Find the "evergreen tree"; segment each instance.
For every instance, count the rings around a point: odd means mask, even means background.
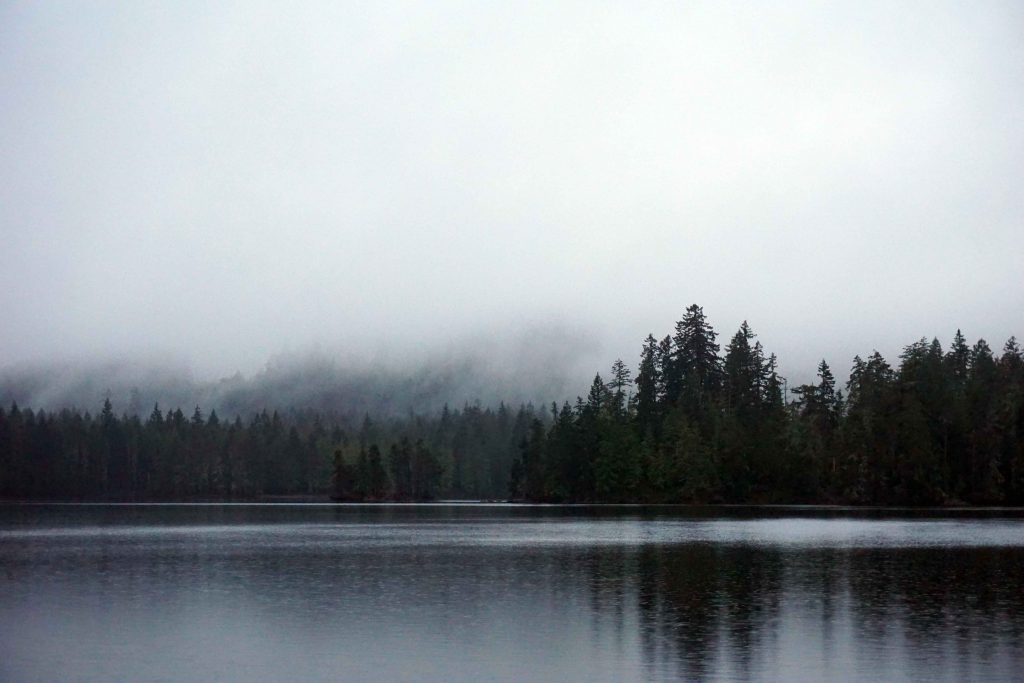
[[[1001,469],[1005,489],[1004,501],[1010,504],[1019,505],[1024,501],[1024,355],[1015,337],[1011,337],[1005,344],[999,363],[1000,378],[999,382],[1000,388],[996,410],[996,425],[1000,443]]]
[[[532,501],[543,501],[548,499],[546,483],[545,443],[546,439],[542,423],[536,419],[531,422],[529,435],[520,442],[520,457],[516,464],[512,484],[512,494],[514,498],[522,498]]]
[[[960,329],[957,329],[949,352],[946,357],[946,362],[950,369],[954,381],[957,386],[962,388],[966,385],[970,360],[970,350]]]
[[[443,467],[435,454],[424,444],[423,439],[418,439],[412,452],[410,466],[411,474],[412,497],[419,501],[426,501],[434,499],[439,491]]]
[[[365,500],[371,497],[371,487],[369,457],[366,447],[361,447],[359,453],[356,463],[355,470],[355,494],[361,500]]]
[[[626,417],[628,404],[628,389],[632,383],[631,372],[620,358],[614,362],[611,371],[611,378],[607,387],[611,402],[611,412],[615,419],[622,420]]]
[[[835,496],[838,480],[840,459],[837,447],[837,434],[841,412],[841,396],[835,389],[835,379],[827,363],[823,359],[818,366],[818,384],[798,386],[791,390],[798,398],[793,406],[802,424],[798,432],[799,459],[805,471],[803,490],[803,496],[811,496],[816,489],[823,487]]]
[[[673,355],[673,343],[671,335],[667,335],[658,343],[657,360],[657,366],[655,375],[658,379],[657,392],[662,414],[666,413],[669,406],[675,403],[681,389],[682,380],[678,369],[675,365]]]
[[[720,465],[725,497],[730,500],[749,500],[758,488],[762,473],[762,464],[755,458],[759,454],[758,433],[762,399],[763,357],[760,345],[753,342],[755,335],[745,320],[726,348],[726,354],[723,364],[723,380],[722,409],[719,436],[721,452]]]
[[[984,339],[980,339],[972,348],[970,352],[966,390],[967,409],[970,434],[968,441],[969,485],[974,502],[993,504],[1001,501],[1004,483],[1000,466],[1000,450],[995,427],[995,414],[997,407],[995,400],[998,378],[998,369],[991,349]]]
[[[659,386],[662,382],[658,360],[658,342],[650,333],[644,341],[636,382],[637,391],[635,419],[640,433],[643,434],[652,429],[658,420],[658,396]]]
[[[761,378],[760,418],[756,426],[754,440],[756,461],[759,465],[757,491],[764,500],[771,502],[783,502],[791,498],[784,472],[789,455],[787,447],[787,434],[789,429],[788,414],[783,397],[783,381],[777,371],[777,357],[771,353],[762,363]]]
[[[375,500],[383,500],[387,494],[389,484],[387,472],[385,468],[380,450],[376,444],[372,444],[369,448],[368,455],[368,488],[367,493],[370,499]]]
[[[680,388],[669,395],[671,399],[681,401],[688,415],[704,422],[703,426],[707,429],[707,412],[721,384],[721,362],[718,356],[719,347],[715,340],[717,335],[707,321],[701,307],[695,304],[688,307],[682,320],[677,323],[673,343],[672,368]]]
[[[761,402],[761,379],[763,371],[762,363],[763,359],[759,357],[760,349],[752,344],[755,336],[745,320],[726,348],[724,363],[725,397],[727,407],[736,414],[742,424],[747,425],[756,422]]]
[[[332,478],[333,482],[333,488],[332,499],[339,502],[346,502],[358,499],[358,495],[356,489],[356,475],[354,470],[345,460],[342,450],[339,449],[334,452],[333,474]]]
[[[389,457],[389,465],[393,487],[394,498],[401,501],[412,499],[414,495],[412,473],[412,448],[408,438],[403,437],[400,442],[392,445]]]
[[[895,448],[892,426],[897,406],[896,395],[894,390],[895,376],[889,365],[876,350],[866,362],[856,356],[848,384],[847,413],[844,425],[845,431],[843,438],[856,477],[849,492],[852,499],[858,502],[883,503],[891,502],[890,485],[894,478],[893,469]]]

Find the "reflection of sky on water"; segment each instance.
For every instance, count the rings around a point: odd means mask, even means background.
[[[514,524],[496,523],[494,516],[477,519],[463,517],[455,522],[457,533],[453,533],[453,521],[312,522],[301,524],[274,524],[102,525],[18,527],[0,531],[0,537],[10,543],[46,539],[76,543],[135,541],[141,538],[162,540],[214,538],[225,544],[267,543],[276,547],[303,546],[312,541],[346,546],[457,545],[535,546],[540,545],[619,545],[709,543],[729,545],[873,548],[880,547],[1024,547],[1024,521],[1012,519],[973,519],[883,520],[844,518],[817,519],[804,517],[767,519],[667,520],[567,520],[556,518],[516,519]]]
[[[1024,542],[1014,519],[882,519],[783,517],[772,519],[667,519],[558,517],[539,509],[526,514],[498,509],[339,513],[334,509],[290,511],[152,508],[120,523],[104,509],[86,513],[37,510],[31,519],[0,512],[0,561],[4,600],[0,601],[0,678],[7,680],[564,680],[942,680],[1012,679],[1024,662]]]

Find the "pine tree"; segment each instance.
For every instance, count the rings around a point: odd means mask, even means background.
[[[403,437],[399,442],[391,446],[389,458],[389,467],[394,488],[394,498],[401,501],[408,500],[413,498],[412,463],[412,447],[407,437]]]
[[[658,361],[658,342],[650,333],[644,341],[636,382],[637,389],[635,418],[638,430],[642,434],[653,427],[658,419],[658,388],[661,383],[661,379]]]
[[[724,363],[725,397],[727,407],[733,411],[743,426],[752,426],[757,421],[761,400],[761,382],[763,370],[760,346],[751,343],[756,337],[745,320],[726,348]]]
[[[611,379],[607,386],[611,402],[611,414],[618,420],[623,420],[627,417],[628,397],[628,388],[632,383],[631,372],[620,358],[613,363],[611,371]]]
[[[759,384],[761,388],[759,419],[755,431],[755,444],[756,462],[758,466],[756,486],[764,499],[771,502],[781,502],[787,499],[787,483],[784,477],[785,465],[790,456],[787,449],[788,416],[783,397],[783,380],[778,374],[778,366],[775,354],[770,354],[761,364],[761,378]]]
[[[995,398],[998,381],[998,369],[991,349],[984,339],[980,339],[971,349],[968,367],[966,393],[969,428],[969,449],[970,489],[975,502],[990,504],[1001,501],[1004,485],[1000,464],[999,446],[995,426],[996,403]]]
[[[957,329],[950,349],[946,357],[946,361],[950,369],[955,382],[957,386],[962,388],[966,385],[970,360],[970,350],[960,329]]]
[[[803,424],[803,429],[797,433],[801,434],[799,458],[805,471],[803,496],[813,496],[821,486],[830,489],[830,495],[837,495],[840,456],[838,452],[837,434],[842,408],[841,395],[835,391],[835,379],[826,361],[822,360],[818,367],[818,385],[802,385],[791,390],[798,398],[793,407]]]
[[[657,352],[657,367],[655,375],[658,379],[657,393],[662,415],[666,413],[669,406],[674,405],[678,398],[681,387],[681,377],[675,365],[673,357],[673,344],[671,335],[667,335],[659,342]]]
[[[674,396],[681,401],[689,416],[702,419],[707,430],[706,413],[719,389],[721,381],[721,361],[718,355],[719,347],[715,340],[717,335],[707,322],[701,307],[694,304],[688,307],[682,320],[677,323],[673,343],[672,368],[680,386]]]
[[[876,350],[867,361],[855,356],[847,389],[846,418],[844,424],[843,444],[852,460],[851,466],[857,473],[856,482],[853,486],[857,502],[883,503],[892,502],[890,486],[894,478],[895,440],[892,427],[898,406],[898,396],[894,390],[895,376],[890,366]]]
[[[367,495],[372,500],[381,500],[387,495],[388,483],[388,475],[383,463],[383,459],[379,448],[376,444],[372,444],[369,448],[368,454]]]
[[[1001,389],[997,405],[997,426],[1000,438],[1001,466],[1005,492],[1004,501],[1010,504],[1019,505],[1024,501],[1024,355],[1015,337],[1011,337],[1005,344],[999,363]]]
[[[720,449],[721,478],[727,499],[737,501],[749,500],[757,489],[760,477],[761,467],[754,457],[758,450],[756,430],[760,413],[761,395],[762,358],[759,345],[752,344],[755,336],[745,320],[727,346],[723,367],[724,390],[722,394],[723,409],[721,414]]]
[[[422,439],[418,439],[411,453],[411,461],[410,465],[412,496],[415,501],[427,501],[432,500],[437,496],[440,486],[443,468],[437,457],[425,444]]]
[[[361,447],[357,459],[355,469],[355,481],[354,492],[358,499],[363,500],[370,498],[371,488],[369,458],[366,447]]]
[[[356,479],[355,472],[351,466],[346,463],[343,452],[340,448],[334,451],[333,472],[333,490],[332,499],[339,502],[347,502],[356,499]]]
[[[531,422],[529,434],[520,442],[520,456],[518,462],[516,489],[512,495],[531,501],[544,501],[548,499],[546,482],[547,469],[545,459],[545,445],[546,439],[543,424],[535,419]]]

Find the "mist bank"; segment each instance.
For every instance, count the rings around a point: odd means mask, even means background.
[[[163,358],[61,361],[48,364],[19,365],[0,369],[0,405],[16,404],[51,411],[70,409],[95,412],[108,399],[115,414],[146,417],[156,404],[166,409],[180,408],[190,414],[195,405],[228,417],[249,417],[262,411],[312,411],[334,419],[360,419],[367,414],[380,418],[410,415],[437,415],[446,406],[544,404],[583,392],[589,380],[590,369],[598,363],[599,347],[584,334],[548,326],[503,339],[484,337],[462,339],[444,348],[395,349],[374,354],[320,348],[276,354],[258,372],[211,379],[197,377],[188,360]]]

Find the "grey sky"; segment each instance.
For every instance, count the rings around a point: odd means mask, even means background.
[[[56,359],[172,354],[190,359],[201,375],[251,372],[276,353],[312,347],[362,354],[383,346],[395,355],[543,327],[546,340],[592,334],[602,364],[620,355],[634,365],[645,333],[666,334],[687,305],[698,301],[726,339],[745,317],[791,375],[808,376],[823,355],[844,375],[852,355],[877,347],[890,357],[922,334],[947,341],[957,326],[999,348],[1010,334],[1024,334],[1024,4],[991,2],[707,3],[257,3],[5,3],[0,10],[0,365]]]

